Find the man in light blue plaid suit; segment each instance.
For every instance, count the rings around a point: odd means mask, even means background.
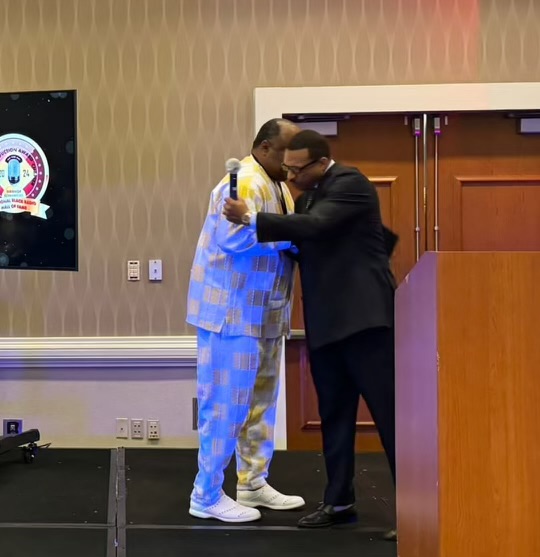
[[[198,387],[199,470],[195,480],[190,502],[190,514],[199,518],[212,518],[227,522],[246,522],[260,519],[261,515],[256,506],[285,511],[305,505],[303,497],[283,495],[267,483],[268,469],[273,452],[280,361],[284,336],[289,332],[290,304],[294,264],[285,252],[291,247],[289,242],[258,243],[255,232],[248,227],[229,223],[222,214],[225,198],[229,197],[229,177],[225,176],[212,192],[207,215],[198,243],[190,277],[187,322],[197,327],[198,351],[197,383]],[[238,176],[238,196],[245,200],[253,212],[263,211],[281,214],[294,212],[294,202],[287,187],[280,182],[285,178],[282,168],[284,152],[290,140],[300,130],[294,123],[281,119],[274,119],[263,125],[253,143],[251,154],[242,160]],[[225,470],[235,450],[238,476],[236,501],[226,495],[222,488]]]

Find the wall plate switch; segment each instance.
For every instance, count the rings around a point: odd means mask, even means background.
[[[160,424],[159,420],[148,420],[147,425],[148,440],[155,440],[160,439]]]
[[[117,418],[116,421],[116,438],[123,438],[127,439],[129,436],[128,434],[129,422],[128,418]]]
[[[158,259],[149,260],[149,281],[162,281],[162,260]]]
[[[130,425],[131,431],[130,431],[132,439],[144,439],[144,419],[130,419]]]
[[[127,260],[127,281],[140,281],[140,260]]]

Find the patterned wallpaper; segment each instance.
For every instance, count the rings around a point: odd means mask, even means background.
[[[540,1],[531,0],[4,0],[0,1],[0,91],[74,88],[79,91],[79,156],[80,268],[79,273],[0,270],[0,336],[87,336],[192,334],[184,322],[189,268],[211,188],[223,175],[224,159],[246,153],[253,136],[253,89],[258,86],[302,86],[494,81],[540,81]],[[144,280],[148,258],[163,259],[164,282],[155,284]],[[140,259],[143,263],[143,280],[135,284],[126,282],[126,259]]]

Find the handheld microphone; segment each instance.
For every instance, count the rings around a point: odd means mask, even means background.
[[[237,174],[241,167],[241,164],[239,160],[235,158],[231,158],[226,161],[226,169],[229,174],[230,180],[229,184],[230,192],[230,197],[235,200],[239,198],[238,197]]]

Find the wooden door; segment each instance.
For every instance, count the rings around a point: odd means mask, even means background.
[[[392,267],[399,282],[415,264],[415,144],[410,120],[401,115],[372,115],[367,116],[355,116],[338,124],[338,137],[329,138],[334,159],[342,164],[355,166],[375,184],[379,195],[384,223],[401,236],[392,261]],[[317,400],[310,373],[307,349],[302,332],[304,328],[299,280],[296,281],[292,326],[296,332],[286,346],[287,437],[288,448],[292,450],[321,450],[320,423],[317,407]],[[381,446],[370,414],[362,400],[357,419],[357,450],[380,450]]]
[[[525,135],[518,133],[518,120],[501,113],[469,113],[465,114],[451,114],[441,119],[441,131],[438,142],[439,176],[439,249],[446,251],[505,251],[540,250],[540,135]],[[435,191],[435,173],[429,191],[429,219],[428,249],[435,249],[435,215],[437,210]]]

